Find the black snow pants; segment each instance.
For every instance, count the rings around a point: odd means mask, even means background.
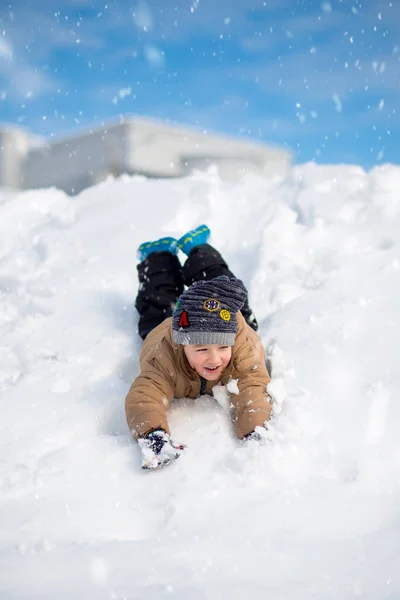
[[[139,281],[139,291],[135,302],[135,306],[139,314],[138,332],[142,340],[166,318],[171,317],[177,300],[184,290],[184,286],[188,287],[194,282],[200,280],[208,280],[223,275],[230,277],[235,277],[218,251],[208,244],[204,244],[193,248],[182,268],[177,256],[169,252],[156,252],[151,254],[137,266]],[[246,321],[254,330],[258,330],[258,324],[247,299],[241,311]]]

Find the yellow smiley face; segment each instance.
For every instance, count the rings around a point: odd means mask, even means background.
[[[225,309],[224,309],[220,311],[220,317],[225,321],[230,321],[231,317],[231,315],[229,311]]]

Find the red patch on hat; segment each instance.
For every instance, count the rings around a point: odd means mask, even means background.
[[[189,327],[189,320],[188,316],[187,311],[183,311],[180,317],[180,319],[178,325],[180,327]]]

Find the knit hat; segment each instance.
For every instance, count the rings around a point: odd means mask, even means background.
[[[203,280],[195,282],[181,295],[176,304],[172,319],[173,338],[176,344],[205,344],[234,345],[238,326],[236,314],[242,307],[247,296],[247,290],[241,280],[225,276],[221,276],[210,280]]]

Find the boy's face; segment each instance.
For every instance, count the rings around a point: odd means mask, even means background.
[[[184,351],[187,359],[191,367],[202,377],[209,381],[214,381],[219,379],[222,372],[230,362],[232,355],[232,346],[223,346],[215,344],[211,344],[209,345],[184,345]]]

